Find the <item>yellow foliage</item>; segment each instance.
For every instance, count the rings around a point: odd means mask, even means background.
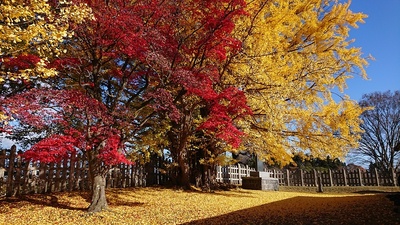
[[[9,71],[5,72],[0,69],[0,84],[8,79],[12,80],[19,79],[29,80],[32,76],[45,78],[56,75],[56,71],[53,69],[46,68],[47,57],[56,56],[61,53],[62,50],[58,48],[59,43],[63,41],[66,37],[71,36],[72,32],[69,28],[69,22],[79,23],[90,16],[91,12],[90,8],[83,4],[75,5],[66,0],[59,2],[57,9],[53,8],[49,5],[47,0],[33,0],[29,1],[17,0],[4,0],[0,5],[0,21],[4,21],[0,25],[0,59],[2,60],[6,57],[11,57],[26,53],[32,53],[39,56],[41,60],[34,69],[28,69],[15,73]]]
[[[318,194],[315,187],[310,188],[310,193],[290,191],[289,187],[282,187],[283,191],[275,192],[267,191],[245,190],[240,189],[229,191],[217,191],[213,193],[190,192],[170,189],[152,188],[128,189],[108,189],[108,202],[110,210],[97,213],[91,215],[86,213],[85,209],[89,204],[86,200],[90,193],[85,192],[55,193],[48,195],[34,195],[18,198],[0,199],[0,224],[11,224],[15,225],[26,224],[34,225],[61,224],[67,225],[71,224],[90,225],[95,224],[99,225],[106,224],[172,224],[264,224],[273,221],[274,224],[399,224],[398,215],[392,209],[394,204],[383,194],[328,193]],[[357,190],[363,189],[359,186]]]
[[[367,62],[359,48],[351,47],[350,43],[354,40],[348,40],[350,27],[356,28],[358,23],[362,22],[366,15],[359,13],[354,13],[349,10],[349,3],[339,3],[335,0],[312,0],[308,1],[298,0],[288,1],[284,0],[270,1],[255,0],[248,3],[249,18],[242,18],[237,24],[236,33],[237,37],[243,40],[244,49],[235,59],[230,69],[231,73],[224,76],[224,82],[229,85],[235,85],[241,80],[240,86],[246,92],[249,104],[254,112],[254,117],[241,125],[248,135],[244,144],[248,150],[258,153],[259,157],[269,162],[277,162],[284,165],[289,163],[293,152],[304,151],[311,153],[314,157],[322,156],[341,157],[351,148],[356,146],[360,130],[358,117],[363,110],[355,102],[343,95],[340,100],[333,98],[333,92],[338,89],[341,93],[346,87],[346,81],[356,73],[367,79],[365,68]]]
[[[90,8],[83,4],[75,5],[66,0],[61,2],[57,9],[51,8],[47,0],[33,0],[29,1],[17,0],[2,0],[0,6],[0,36],[0,84],[8,80],[15,80],[19,79],[28,80],[32,77],[39,77],[46,78],[54,76],[58,73],[52,68],[47,68],[48,57],[57,56],[63,51],[57,47],[65,38],[74,34],[69,28],[69,22],[80,23],[86,18],[89,18],[91,14]],[[41,58],[34,68],[21,70],[17,72],[7,71],[2,70],[1,63],[8,58],[28,53],[35,54]],[[3,112],[0,112],[0,121],[7,119]]]

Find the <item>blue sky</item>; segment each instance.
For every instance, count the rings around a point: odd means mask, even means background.
[[[354,46],[361,47],[365,57],[371,54],[376,59],[373,61],[369,61],[369,65],[366,69],[369,80],[364,80],[359,77],[355,77],[347,82],[349,88],[345,90],[345,93],[358,102],[364,94],[378,91],[395,90],[400,90],[400,0],[352,0],[350,10],[354,12],[361,12],[368,15],[364,24],[359,24],[359,28],[350,30],[350,39],[355,39]]]

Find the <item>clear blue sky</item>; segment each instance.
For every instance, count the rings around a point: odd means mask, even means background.
[[[350,10],[354,12],[361,12],[368,15],[364,24],[359,24],[359,28],[350,30],[350,38],[355,40],[354,46],[361,47],[365,57],[371,54],[376,59],[373,61],[369,61],[369,65],[366,69],[368,76],[370,80],[364,80],[359,77],[356,77],[348,81],[348,87],[345,91],[352,99],[359,101],[363,94],[379,91],[393,90],[400,90],[400,0],[352,0]]]

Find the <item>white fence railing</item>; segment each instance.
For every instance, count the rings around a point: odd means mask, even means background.
[[[242,177],[249,177],[250,175],[250,171],[255,171],[255,169],[251,168],[246,165],[237,164],[239,165],[223,166],[217,166],[216,171],[217,182],[235,184],[241,185],[242,183]]]

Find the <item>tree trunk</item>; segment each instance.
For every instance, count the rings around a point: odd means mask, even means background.
[[[215,169],[215,165],[211,164],[212,165],[203,165],[203,170],[202,168],[203,174],[203,189],[209,192],[216,189],[217,185],[216,182]]]
[[[92,183],[93,184],[92,189],[92,198],[91,203],[88,209],[88,212],[91,213],[99,212],[108,208],[105,192],[106,184],[106,176],[104,175],[98,174],[94,176]]]
[[[190,172],[189,159],[187,146],[188,138],[190,134],[190,129],[191,125],[189,121],[190,121],[190,113],[188,113],[188,114],[184,116],[184,120],[182,122],[181,129],[178,141],[179,145],[177,150],[178,154],[178,162],[179,166],[178,181],[178,185],[186,189],[190,189]]]
[[[182,148],[178,156],[179,169],[178,178],[178,185],[186,189],[190,189],[190,177],[189,166],[187,156],[187,152],[186,148]]]

